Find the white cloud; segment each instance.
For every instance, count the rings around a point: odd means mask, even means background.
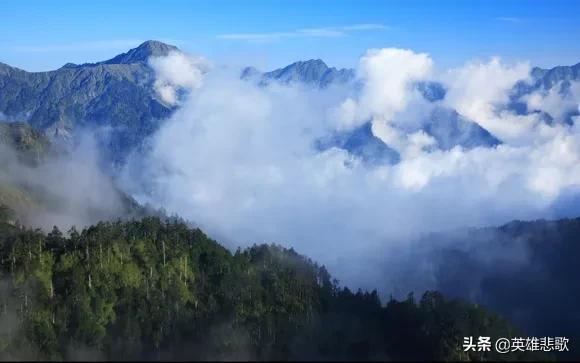
[[[355,99],[351,98],[346,99],[337,109],[333,111],[333,115],[340,114],[336,117],[337,127],[343,129],[353,128],[372,119],[375,122],[391,122],[397,113],[405,110],[407,106],[417,95],[413,85],[415,81],[423,79],[429,76],[432,70],[432,61],[428,55],[423,53],[419,54],[405,49],[389,48],[385,49],[370,49],[360,60],[356,74],[363,85],[359,95]]]
[[[503,64],[499,58],[495,57],[488,62],[475,62],[469,63],[462,67],[448,71],[442,78],[448,89],[445,99],[445,105],[455,109],[461,114],[474,121],[503,141],[510,143],[517,143],[526,142],[534,133],[534,129],[538,123],[538,118],[534,115],[521,116],[505,110],[505,106],[509,100],[509,94],[515,84],[519,81],[530,81],[530,68],[529,63],[519,63],[512,66]]]
[[[369,50],[366,55],[361,58],[358,73],[359,77],[365,84],[359,101],[360,117],[365,118],[379,118],[387,120],[392,120],[396,113],[403,110],[407,105],[413,91],[413,82],[423,79],[429,76],[432,70],[432,61],[428,55],[423,53],[419,54],[404,49],[389,48]]]
[[[254,33],[235,33],[218,35],[219,39],[249,41],[260,42],[277,41],[289,38],[318,38],[339,37],[347,35],[349,33],[360,31],[375,31],[388,29],[387,26],[380,24],[353,24],[355,25],[315,28],[307,28],[284,32]]]
[[[503,16],[499,17],[496,17],[495,20],[503,22],[512,23],[519,23],[523,21],[523,19],[519,17],[509,16]]]
[[[543,111],[549,114],[556,119],[560,120],[568,113],[572,111],[578,110],[580,106],[579,102],[580,98],[580,82],[572,82],[567,92],[561,93],[560,94],[561,84],[558,84],[546,91],[540,90],[524,97],[529,110],[534,111]]]
[[[175,105],[179,103],[178,94],[179,89],[190,91],[200,86],[202,81],[203,73],[207,71],[209,64],[203,58],[190,56],[180,52],[174,51],[164,57],[153,57],[149,59],[149,63],[156,74],[156,80],[154,86],[159,95],[164,102],[170,105]]]
[[[505,109],[510,87],[519,80],[527,78],[527,64],[505,66],[496,58],[487,63],[472,63],[443,75],[449,90],[448,99],[442,102],[512,142],[492,148],[440,150],[427,133],[407,130],[404,126],[423,111],[408,109],[429,107],[417,100],[411,83],[431,78],[433,66],[430,56],[399,49],[370,50],[360,59],[359,76],[362,88],[355,92],[273,84],[263,87],[239,80],[238,73],[224,69],[215,69],[205,75],[202,83],[197,84],[186,76],[184,80],[174,79],[172,83],[196,85],[180,107],[153,138],[151,153],[133,156],[140,162],[129,164],[123,178],[127,187],[139,199],[165,208],[196,222],[213,236],[233,246],[264,242],[276,242],[291,246],[325,264],[345,282],[363,284],[357,277],[358,272],[344,265],[350,260],[370,269],[369,256],[375,256],[415,234],[469,225],[495,224],[514,219],[526,219],[549,216],[554,202],[568,188],[580,186],[580,135],[576,126],[539,124],[537,120],[523,120]],[[344,150],[332,148],[320,153],[313,146],[316,140],[337,129],[349,129],[371,118],[373,134],[401,152],[402,161],[395,165],[369,166]],[[372,271],[367,271],[366,282],[372,285]]]
[[[83,133],[74,140],[68,153],[48,153],[41,164],[35,167],[22,162],[15,151],[0,143],[0,163],[4,166],[0,171],[0,185],[16,191],[24,190],[22,198],[17,198],[12,207],[16,210],[24,223],[28,225],[50,231],[54,225],[65,231],[73,226],[82,227],[104,220],[129,217],[127,208],[111,177],[103,172],[99,166],[99,152],[96,142],[90,134]]]
[[[358,24],[339,27],[337,28],[347,31],[370,30],[385,30],[390,28],[385,25],[381,24],[376,24],[368,23],[366,24]]]

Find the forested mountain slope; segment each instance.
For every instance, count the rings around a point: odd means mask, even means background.
[[[353,292],[337,285],[325,268],[292,251],[275,245],[255,246],[232,254],[197,229],[191,229],[177,221],[165,222],[155,217],[131,222],[101,223],[78,232],[73,229],[66,238],[56,227],[49,235],[5,222],[0,223],[0,305],[0,359],[228,359],[438,359],[455,360],[504,359],[508,357],[494,353],[464,352],[461,346],[464,336],[508,337],[522,335],[503,319],[481,307],[457,300],[447,300],[435,292],[428,292],[417,302],[411,296],[405,301],[390,301],[383,306],[375,292]],[[510,358],[547,358],[541,354],[530,356],[513,353]]]
[[[436,280],[434,287],[447,296],[462,297],[487,306],[534,335],[563,335],[577,342],[580,337],[580,282],[577,267],[580,250],[580,217],[553,221],[540,220],[534,221],[514,221],[502,226],[467,230],[453,234],[431,235],[424,239],[429,242],[430,249],[409,251],[415,261],[429,261]],[[417,277],[421,280],[423,271],[416,271]]]

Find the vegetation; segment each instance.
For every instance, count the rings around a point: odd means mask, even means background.
[[[512,323],[523,329],[529,336],[542,337],[567,337],[570,341],[570,352],[563,354],[557,358],[580,360],[580,355],[574,344],[580,340],[580,289],[578,270],[578,258],[580,254],[580,217],[555,220],[514,221],[499,227],[478,228],[428,235],[416,245],[428,248],[408,248],[414,255],[406,261],[429,261],[437,272],[436,281],[432,286],[447,296],[475,297],[481,304],[507,318]]]
[[[417,302],[411,294],[405,301],[392,300],[383,305],[376,292],[351,291],[338,285],[325,268],[289,249],[274,245],[258,245],[231,253],[197,229],[191,229],[180,221],[164,221],[153,216],[138,221],[101,223],[78,232],[73,228],[65,235],[55,227],[49,234],[0,221],[0,359],[185,359],[189,360],[204,359],[341,359],[414,359],[466,360],[546,358],[514,354],[497,356],[492,353],[462,352],[463,336],[511,337],[521,335],[502,318],[479,307],[459,300],[447,300],[437,292],[427,292]],[[0,218],[8,219],[9,214],[6,210]]]
[[[54,152],[51,148],[50,142],[44,134],[26,123],[20,122],[4,123],[0,121],[0,144],[5,145],[16,151],[19,161],[29,165],[36,165],[42,161],[47,156]]]

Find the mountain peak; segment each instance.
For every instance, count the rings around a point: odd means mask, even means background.
[[[304,61],[299,61],[291,64],[283,68],[268,72],[263,75],[267,79],[275,79],[283,83],[300,82],[308,84],[315,84],[320,87],[324,87],[332,83],[344,83],[354,78],[354,70],[350,69],[342,69],[338,70],[334,67],[330,68],[322,59],[311,59]]]
[[[312,59],[308,60],[295,62],[295,64],[310,65],[324,66],[327,67],[326,63],[321,59]]]
[[[148,40],[139,45],[135,50],[143,51],[148,52],[151,56],[161,55],[168,52],[179,49],[175,46],[171,45],[155,40]]]
[[[179,51],[178,47],[154,40],[149,40],[130,50],[128,52],[118,55],[109,60],[102,62],[102,64],[126,64],[147,62],[149,57],[164,56],[173,51]]]
[[[249,66],[244,68],[243,67],[240,78],[243,79],[244,79],[261,76],[262,74],[259,70],[252,66]]]
[[[321,75],[329,69],[325,62],[320,59],[309,59],[311,60],[299,61],[295,62],[283,68],[270,72],[268,73],[279,72],[285,73],[292,72],[308,72],[312,73],[313,72]]]

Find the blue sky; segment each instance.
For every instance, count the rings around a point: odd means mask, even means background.
[[[148,39],[157,39],[172,43],[191,53],[204,55],[214,60],[242,65],[251,64],[263,69],[274,68],[302,59],[319,58],[334,66],[353,67],[365,49],[380,47],[400,47],[430,53],[440,68],[462,65],[467,60],[497,55],[508,61],[528,60],[534,65],[549,67],[560,64],[566,65],[580,62],[580,23],[578,19],[580,0],[479,1],[373,1],[369,0],[347,1],[338,0],[246,1],[235,0],[187,1],[180,0],[150,1],[44,1],[2,0],[0,4],[0,62],[35,71],[55,69],[67,62],[81,63],[108,59]]]

